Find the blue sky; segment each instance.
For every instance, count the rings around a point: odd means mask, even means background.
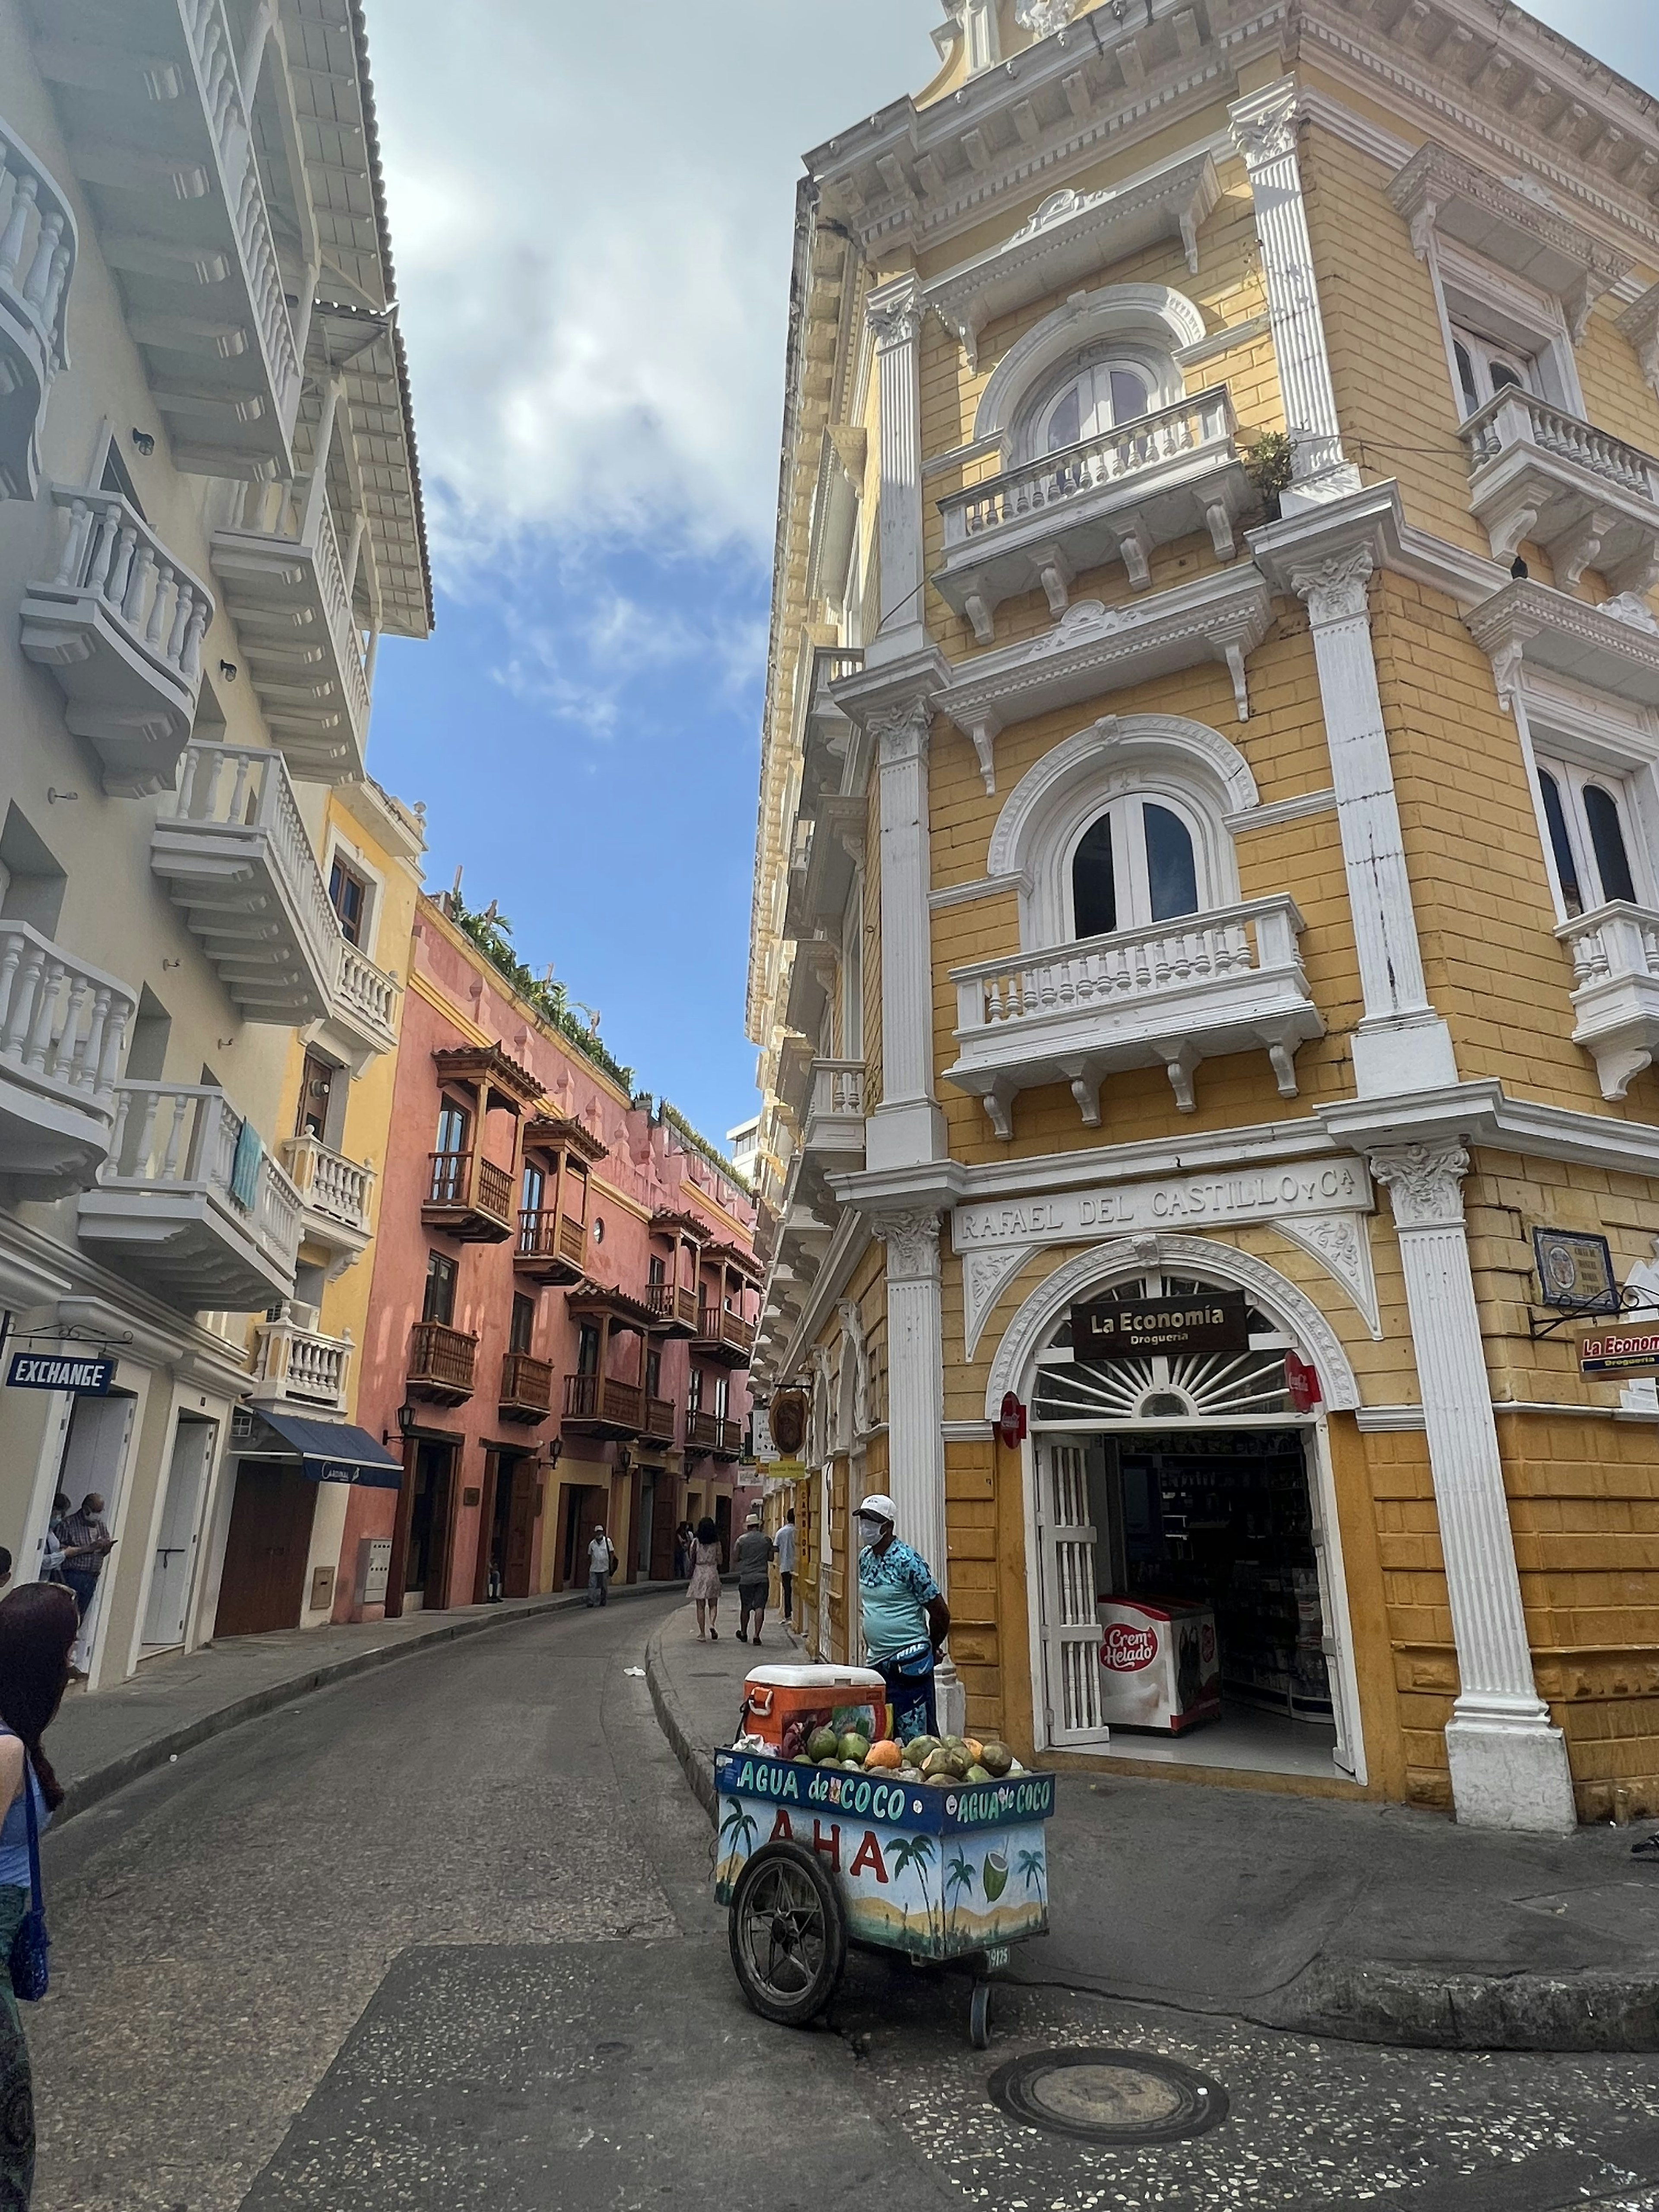
[[[428,884],[445,889],[461,864],[469,904],[497,901],[527,962],[554,966],[574,1000],[599,1011],[606,1045],[714,1139],[754,1109],[753,1054],[743,1030],[758,746],[794,187],[802,152],[931,76],[939,0],[472,0],[462,42],[449,0],[374,0],[369,23],[392,230],[438,584],[438,632],[424,645],[386,641],[380,659],[370,766],[382,782],[428,807]],[[1652,0],[1534,0],[1533,13],[1659,92]]]

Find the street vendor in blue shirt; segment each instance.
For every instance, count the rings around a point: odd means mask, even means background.
[[[893,1711],[895,1735],[902,1742],[919,1734],[937,1732],[933,1673],[950,1629],[950,1611],[925,1559],[895,1535],[896,1509],[891,1497],[878,1492],[862,1499],[857,1516],[861,1547],[858,1565],[863,1637],[869,1663],[883,1675]]]

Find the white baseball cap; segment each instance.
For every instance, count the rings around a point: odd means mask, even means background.
[[[891,1525],[896,1522],[896,1509],[893,1499],[885,1493],[875,1493],[865,1498],[857,1509],[860,1516],[866,1515],[884,1520]]]

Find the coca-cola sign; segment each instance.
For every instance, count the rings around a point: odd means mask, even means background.
[[[1101,1665],[1117,1672],[1139,1672],[1152,1665],[1157,1655],[1157,1637],[1153,1629],[1115,1623],[1106,1628],[1101,1650]]]

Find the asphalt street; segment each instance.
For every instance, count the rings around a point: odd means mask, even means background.
[[[738,1997],[709,1886],[709,1829],[659,1734],[638,1666],[662,1608],[645,1602],[531,1620],[351,1680],[208,1744],[74,1820],[46,1848],[55,1990],[30,2015],[41,2139],[38,2212],[542,2212],[717,2203],[724,2212],[849,2212],[875,2201],[913,2212],[983,2204],[1016,2212],[1397,2206],[1412,2212],[1659,2212],[1659,2076],[1649,2058],[1390,2051],[1041,1987],[1006,1995],[991,2052],[969,2049],[960,1986],[859,1959],[825,2027],[794,2034],[756,2020]],[[1014,2055],[1091,2045],[1159,2054],[1198,2069],[1226,2091],[1227,2118],[1196,2140],[1110,2149],[1018,2124],[991,2104],[988,2081]]]

